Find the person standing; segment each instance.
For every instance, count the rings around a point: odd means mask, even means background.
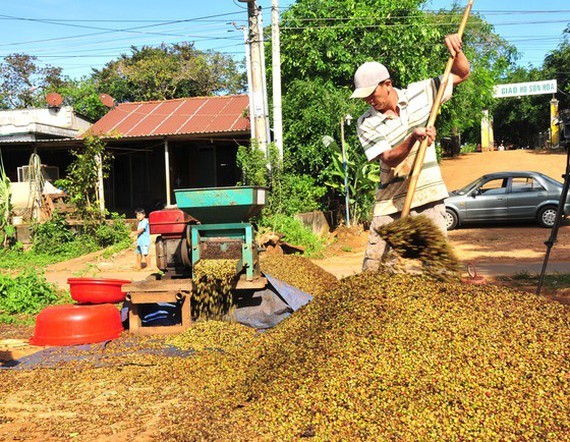
[[[137,267],[139,270],[143,268],[142,262],[143,256],[146,268],[150,267],[150,260],[149,251],[151,239],[150,238],[150,231],[149,220],[145,216],[145,211],[141,208],[137,208],[135,211],[136,219],[138,220],[137,231],[137,247],[136,251],[137,263]]]
[[[383,265],[388,267],[393,266],[396,260],[387,244],[379,235],[377,231],[380,227],[399,219],[409,185],[409,178],[420,142],[427,138],[427,148],[424,164],[419,176],[410,214],[414,216],[422,214],[430,218],[446,236],[446,216],[444,200],[449,195],[442,178],[433,143],[436,136],[436,127],[425,127],[441,81],[441,77],[433,78],[410,84],[406,89],[396,89],[393,85],[387,68],[381,63],[375,61],[362,64],[354,75],[355,90],[350,98],[361,98],[371,106],[357,121],[358,136],[368,161],[379,161],[381,173],[367,247],[363,263],[363,270],[377,270]],[[445,36],[445,44],[454,60],[443,101],[450,100],[454,86],[466,80],[470,73],[469,63],[462,50],[462,42],[458,33]]]

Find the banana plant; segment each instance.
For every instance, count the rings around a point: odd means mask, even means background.
[[[380,178],[379,164],[368,162],[363,154],[355,151],[349,144],[345,143],[345,153],[344,157],[341,149],[331,136],[325,136],[322,141],[332,150],[332,157],[329,165],[324,172],[325,178],[324,182],[326,186],[339,192],[340,194],[345,195],[348,189],[349,201],[349,212],[354,224],[358,224],[365,220],[369,217],[369,211],[372,205],[375,191]]]
[[[0,242],[1,246],[5,248],[15,238],[15,229],[11,221],[11,215],[12,211],[11,202],[11,194],[10,181],[5,172],[2,156],[0,150]]]

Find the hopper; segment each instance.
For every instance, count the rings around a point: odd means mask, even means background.
[[[185,189],[174,189],[177,207],[189,214],[203,224],[235,223],[245,222],[260,213],[267,200],[267,187],[242,186],[234,187],[199,188]]]

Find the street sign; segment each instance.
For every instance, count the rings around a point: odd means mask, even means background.
[[[556,78],[551,80],[548,80],[532,82],[528,82],[496,85],[494,88],[494,92],[493,96],[496,98],[513,97],[546,94],[555,94],[557,90],[557,82]]]

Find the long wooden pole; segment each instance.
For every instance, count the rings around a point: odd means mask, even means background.
[[[408,190],[401,214],[401,218],[408,216],[410,212],[412,202],[420,173],[424,163],[428,140],[427,137],[420,143],[416,156],[412,172],[410,177],[410,181]],[[432,107],[428,121],[426,126],[433,126],[440,109],[442,99],[448,83],[452,67],[455,60],[455,56],[450,56],[447,62],[437,94]],[[474,0],[469,0],[463,15],[457,34],[462,37]]]

